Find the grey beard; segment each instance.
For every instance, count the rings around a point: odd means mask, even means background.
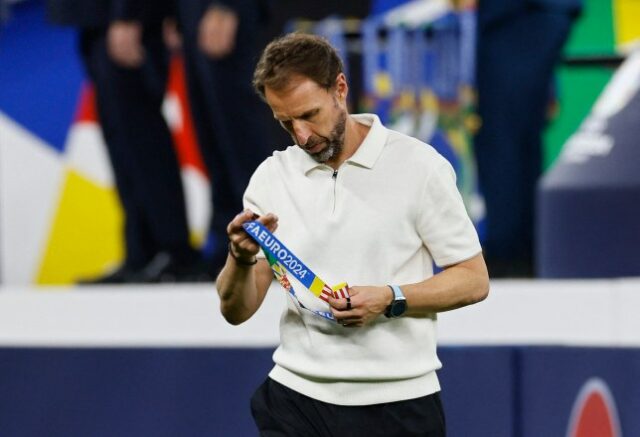
[[[319,152],[314,154],[309,154],[317,163],[325,163],[330,160],[337,157],[343,149],[345,130],[347,113],[343,111],[339,114],[337,122],[329,136],[327,138],[327,144],[325,148]]]
[[[309,154],[316,162],[320,163],[324,163],[328,161],[338,155],[341,149],[341,145],[333,143],[329,143],[323,150],[319,152],[314,154]]]

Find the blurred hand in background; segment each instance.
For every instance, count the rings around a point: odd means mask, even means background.
[[[142,33],[143,31],[141,23],[134,21],[115,21],[109,25],[107,36],[107,51],[109,55],[115,63],[123,67],[130,68],[136,68],[141,66],[144,61],[145,55],[145,50],[142,41]]]
[[[163,22],[163,39],[165,44],[169,50],[173,52],[181,50],[182,46],[182,36],[179,31],[176,20],[173,18],[166,18]]]
[[[199,29],[199,47],[206,55],[212,58],[221,58],[226,56],[232,52],[235,46],[235,42],[238,25],[238,17],[235,12],[227,8],[220,6],[213,6],[205,13],[200,22]]]

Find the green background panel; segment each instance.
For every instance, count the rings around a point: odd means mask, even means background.
[[[612,70],[606,67],[580,66],[565,66],[558,69],[556,78],[559,104],[559,111],[557,116],[552,120],[544,134],[543,140],[545,145],[544,152],[544,165],[546,170],[551,166],[559,154],[565,142],[576,130],[589,113],[592,106],[602,90],[612,75]]]
[[[577,19],[565,49],[565,54],[571,56],[601,54],[613,54],[615,51],[615,39],[613,13],[612,0],[585,0],[582,15]]]
[[[610,78],[613,72],[611,68],[596,66],[574,66],[562,65],[558,68],[556,80],[559,111],[557,115],[550,123],[543,136],[544,147],[543,151],[545,170],[551,166],[559,154],[565,142],[578,128],[580,124],[588,114],[593,104]],[[577,20],[570,37],[564,50],[565,57],[610,55],[615,53],[615,40],[612,4],[611,0],[585,0],[583,14]]]

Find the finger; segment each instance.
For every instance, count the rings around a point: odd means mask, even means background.
[[[349,319],[342,319],[338,321],[339,324],[346,328],[350,328],[363,326],[364,325],[362,321],[361,320]]]
[[[346,323],[342,325],[343,327],[348,328],[356,328],[364,326],[364,324],[360,322],[355,322],[353,323]]]
[[[241,223],[239,224],[243,224],[244,222],[256,219],[259,216],[256,214],[251,210],[247,208],[248,209],[245,209],[240,213],[237,216]]]
[[[246,247],[247,243],[251,243],[253,241],[246,234],[240,233],[234,233],[229,235],[229,241],[236,246],[241,246],[241,245]]]
[[[345,310],[339,310],[332,308],[331,310],[333,315],[336,319],[342,321],[349,321],[353,322],[361,319],[360,313],[354,310],[347,311]]]
[[[337,310],[344,311],[351,311],[353,308],[352,296],[345,298],[337,298],[329,297],[328,303],[329,303],[331,307]]]
[[[230,241],[238,248],[243,251],[258,251],[259,246],[254,240],[248,237],[241,237]]]
[[[271,213],[261,216],[257,214],[250,210],[246,210],[252,214],[250,220],[256,220],[262,224],[273,233],[278,228],[277,223],[279,219],[275,214]]]
[[[255,256],[259,252],[260,248],[259,246],[249,239],[244,239],[238,242],[231,241],[229,248],[233,255],[240,256]]]
[[[243,230],[242,231],[230,234],[229,235],[229,241],[237,248],[241,250],[257,251],[260,245]]]
[[[240,213],[235,216],[229,224],[227,228],[227,233],[230,235],[235,232],[239,232],[239,231],[243,230],[242,225],[245,222],[252,219],[254,214],[251,210],[247,209]]]
[[[235,216],[233,220],[229,224],[227,228],[227,232],[230,240],[235,234],[236,238],[244,239],[249,237],[244,228],[244,224],[249,221],[254,220],[259,216],[249,209],[245,209],[245,210]]]
[[[278,217],[275,214],[269,213],[268,214],[259,218],[258,221],[264,225],[266,227],[272,232],[277,228]]]
[[[251,219],[254,220],[256,220],[261,216],[250,209],[249,208],[245,208],[243,212],[246,212],[251,215]]]

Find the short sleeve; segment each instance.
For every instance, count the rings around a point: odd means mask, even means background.
[[[456,185],[456,175],[450,164],[442,158],[441,162],[435,165],[432,171],[426,178],[421,200],[417,226],[420,237],[431,254],[437,265],[442,267],[458,263],[471,258],[481,252],[481,248],[476,230],[467,213],[461,196]]]
[[[262,163],[256,170],[252,176],[243,197],[243,207],[250,210],[259,215],[263,215],[271,211],[269,195],[269,184],[268,169],[269,165],[267,160]],[[259,258],[265,258],[264,252],[260,250],[256,256]]]
[[[269,190],[269,160],[267,160],[261,163],[252,176],[243,197],[243,205],[245,209],[249,209],[260,215],[262,215],[271,212]]]

